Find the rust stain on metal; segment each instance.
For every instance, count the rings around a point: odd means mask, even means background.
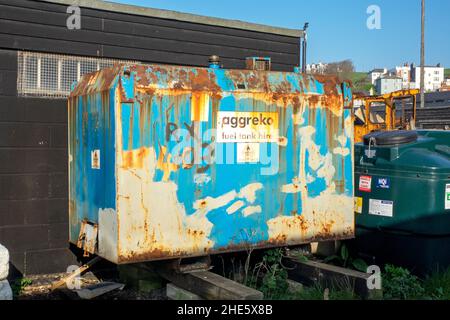
[[[191,120],[194,121],[208,121],[209,105],[210,97],[208,93],[204,92],[200,92],[194,91],[196,92],[192,92],[191,101]]]
[[[166,146],[160,146],[160,153],[157,162],[157,168],[163,171],[164,175],[163,176],[162,181],[168,181],[171,173],[177,171],[179,167],[175,164],[171,162],[171,160],[172,154],[168,153],[167,148]]]
[[[130,151],[126,151],[122,152],[122,167],[125,168],[138,168],[142,169],[143,167],[143,163],[144,159],[148,156],[148,152],[149,152],[148,148],[143,147],[141,148]]]

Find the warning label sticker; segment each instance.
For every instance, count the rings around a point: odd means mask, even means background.
[[[217,142],[225,143],[234,142],[276,142],[278,139],[278,113],[274,112],[243,112],[223,111],[219,111],[217,118]]]
[[[446,184],[445,199],[445,210],[450,210],[450,184]]]
[[[260,144],[258,143],[238,143],[237,146],[237,163],[258,163],[260,159],[260,147],[259,149]]]
[[[96,150],[91,151],[91,168],[94,169],[100,169],[100,150],[96,149]]]
[[[360,176],[359,183],[359,190],[365,192],[371,192],[371,187],[372,177],[370,176]]]
[[[363,213],[362,212],[363,206],[363,198],[361,197],[355,197],[354,200],[354,211],[359,214]]]
[[[369,199],[369,209],[368,213],[374,215],[376,215],[388,217],[393,217],[393,207],[394,201],[384,200]]]

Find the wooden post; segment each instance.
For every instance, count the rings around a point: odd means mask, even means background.
[[[157,271],[160,275],[179,287],[209,300],[259,300],[263,299],[263,295],[260,291],[253,289],[211,272],[207,271],[199,271],[187,273],[180,273],[164,268],[158,268]]]
[[[97,256],[82,266],[53,284],[51,288],[52,291],[64,285],[68,282],[71,281],[76,277],[87,271],[88,269],[101,260],[101,257]]]
[[[420,77],[420,92],[421,102],[420,107],[423,108],[425,107],[425,101],[424,97],[425,87],[425,37],[425,0],[422,0],[421,5],[421,56]]]
[[[349,285],[361,298],[366,299],[379,298],[382,294],[382,290],[369,289],[367,284],[370,274],[365,273],[324,263],[315,261],[301,261],[290,257],[286,263],[290,267],[288,273],[290,279],[311,284],[318,283],[323,286],[340,285]]]

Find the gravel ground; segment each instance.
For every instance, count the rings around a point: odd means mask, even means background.
[[[67,289],[66,286],[60,288],[53,291],[51,289],[52,284],[67,275],[66,273],[60,273],[56,274],[51,274],[31,276],[25,277],[33,282],[32,283],[22,288],[21,292],[13,299],[22,300],[80,300],[75,291]],[[163,300],[167,299],[165,293],[165,288],[154,290],[149,293],[140,292],[135,289],[126,286],[121,290],[115,290],[95,298],[92,300]],[[81,288],[101,282],[92,274],[89,273],[81,277]],[[105,279],[105,281],[117,281],[117,279]]]

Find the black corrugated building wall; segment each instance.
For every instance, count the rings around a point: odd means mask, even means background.
[[[219,55],[224,68],[244,68],[246,56],[267,56],[272,58],[272,70],[291,72],[300,60],[300,41],[302,31],[180,13],[97,1],[73,0],[37,1],[27,0],[0,0],[0,242],[10,250],[12,268],[15,274],[29,274],[59,272],[65,271],[68,265],[76,263],[75,255],[69,250],[68,239],[67,126],[66,96],[70,78],[77,78],[85,72],[92,71],[92,64],[102,67],[104,58],[129,60],[154,63],[206,66],[210,55]],[[81,10],[81,30],[69,30],[66,25],[68,17],[67,8],[75,3]],[[46,52],[70,56],[45,56]],[[86,62],[81,57],[102,58]],[[32,52],[45,54],[37,57]]]

